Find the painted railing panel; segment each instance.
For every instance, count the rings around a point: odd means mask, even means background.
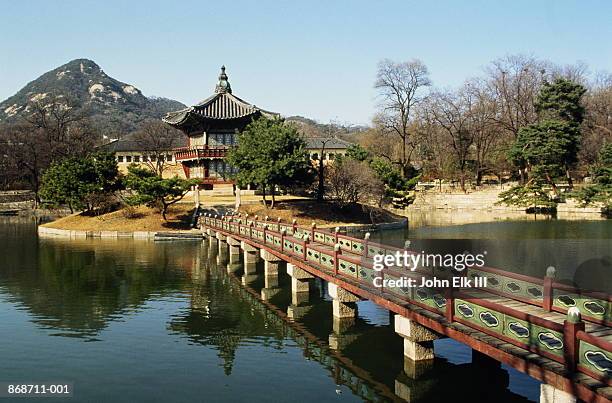
[[[596,298],[592,297],[587,294],[583,294],[567,291],[565,289],[553,288],[553,310],[562,312],[566,312],[569,307],[577,307],[586,318],[590,318],[608,323],[612,323],[612,303],[601,298]]]
[[[578,369],[598,379],[608,383],[612,380],[612,352],[591,342],[580,340],[578,351],[579,356],[578,361]]]

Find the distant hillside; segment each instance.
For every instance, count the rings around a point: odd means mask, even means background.
[[[119,81],[109,76],[93,61],[86,59],[76,59],[46,73],[29,83],[14,95],[0,103],[0,123],[15,123],[27,115],[31,108],[31,104],[35,102],[46,104],[54,101],[64,103],[68,102],[84,109],[96,126],[100,128],[107,136],[119,137],[136,129],[142,121],[152,118],[161,118],[165,113],[186,107],[182,103],[169,99],[144,96],[140,90],[132,85]]]
[[[286,121],[295,123],[301,130],[306,137],[315,137],[333,135],[352,135],[369,129],[369,127],[365,126],[341,124],[337,124],[321,123],[312,119],[300,116],[290,116],[285,119]]]

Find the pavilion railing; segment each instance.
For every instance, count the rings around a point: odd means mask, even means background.
[[[224,158],[227,151],[227,147],[220,147],[201,146],[197,147],[193,147],[177,149],[175,153],[175,157],[177,161],[189,159],[208,158]]]

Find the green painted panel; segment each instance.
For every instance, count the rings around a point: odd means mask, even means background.
[[[351,241],[351,249],[353,253],[355,253],[360,254],[364,252],[365,248],[364,243],[361,241]]]
[[[333,268],[334,266],[334,262],[333,264],[334,259],[332,254],[322,253],[321,251],[320,256],[320,261],[322,265],[329,268]]]
[[[558,332],[539,326],[531,324],[532,332],[530,344],[535,346],[541,350],[562,357],[563,355],[563,337],[562,333]]]
[[[320,263],[320,256],[319,252],[313,249],[309,248],[307,248],[307,260],[317,263],[317,264]]]
[[[612,353],[594,345],[584,341],[580,341],[579,346],[579,365],[584,367],[597,374],[604,377],[606,379],[612,379]]]
[[[324,243],[325,239],[325,234],[320,232],[316,232],[316,230],[314,234],[315,241],[319,242]]]
[[[398,285],[394,285],[393,287],[385,287],[385,290],[390,291],[404,298],[412,299],[413,297],[413,292],[414,288],[410,287],[402,287]],[[388,274],[385,274],[384,278],[387,280],[396,280],[394,281],[400,280],[400,277]]]
[[[301,244],[295,243],[294,246],[294,250],[297,254],[302,255],[304,252],[304,248]]]
[[[503,334],[504,324],[504,315],[501,313],[461,299],[455,299],[455,314],[459,317],[475,324],[492,332]]]
[[[351,245],[351,241],[347,239],[341,238],[339,238],[338,242],[340,246],[341,249],[347,251],[351,251],[352,249]]]
[[[532,334],[533,329],[531,324],[528,322],[514,317],[509,315],[504,315],[504,325],[503,334],[507,337],[524,344],[531,344],[534,337]]]
[[[372,269],[363,266],[359,266],[358,272],[359,274],[359,278],[364,281],[366,281],[369,283],[373,283],[375,277],[379,277],[380,275],[378,272]]]
[[[445,297],[435,290],[425,287],[418,287],[414,289],[413,298],[414,300],[431,307],[440,312],[445,312],[446,308],[445,309],[446,302]]]
[[[325,234],[324,237],[324,243],[330,245],[335,245],[335,236],[327,234]]]
[[[386,250],[377,246],[372,245],[368,245],[368,256],[380,255],[384,255],[386,252]]]
[[[340,255],[339,258],[339,271],[348,274],[348,275],[357,276],[357,265],[351,262],[349,262],[345,260],[344,261]]]
[[[499,276],[503,283],[502,288],[503,292],[536,301],[543,302],[543,288],[541,285],[530,282],[514,279],[509,277]]]
[[[605,320],[612,321],[611,303],[602,299],[590,298],[589,296],[572,293],[557,289],[553,289],[553,306],[565,309],[573,306],[578,307],[582,314],[582,315]]]
[[[274,245],[280,247],[281,243],[281,237],[277,236],[273,236],[273,241]]]

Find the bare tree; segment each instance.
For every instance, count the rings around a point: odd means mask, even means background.
[[[134,134],[134,138],[140,148],[145,154],[143,157],[143,162],[160,177],[162,176],[164,171],[167,167],[167,155],[175,146],[176,142],[179,137],[184,135],[183,133],[158,120],[149,120],[144,123],[141,128]]]
[[[399,159],[395,162],[400,165],[403,175],[407,177],[410,167],[410,156],[409,152],[411,132],[410,127],[412,109],[424,99],[423,89],[431,85],[428,70],[424,63],[416,59],[406,62],[397,63],[386,59],[379,63],[375,86],[379,91],[382,110],[377,117],[377,122],[384,132],[399,137],[401,149]]]
[[[430,107],[433,118],[448,138],[451,152],[454,154],[456,167],[459,173],[459,177],[462,191],[466,191],[465,184],[466,173],[468,166],[470,151],[474,141],[474,137],[471,126],[470,109],[472,105],[472,95],[467,92],[463,91],[458,93],[438,93],[432,96],[430,100]]]
[[[465,99],[474,149],[474,169],[476,186],[480,186],[483,174],[488,168],[489,159],[495,145],[501,145],[501,139],[495,123],[495,119],[497,110],[495,100],[491,93],[487,89],[482,82],[474,80],[466,84],[463,90],[466,94]]]
[[[12,167],[19,172],[29,183],[37,198],[42,174],[53,161],[72,156],[88,154],[93,149],[98,139],[98,132],[90,125],[85,111],[69,100],[62,98],[56,98],[48,103],[36,102],[28,105],[27,109],[31,111],[21,122],[5,128],[4,141],[7,146],[6,154]]]
[[[374,200],[379,206],[382,202],[384,193],[384,185],[377,177],[367,163],[348,159],[339,164],[335,164],[328,169],[326,178],[332,199],[342,207],[343,207],[370,200]]]
[[[599,151],[604,143],[612,143],[612,74],[608,73],[601,73],[596,76],[594,81],[588,86],[588,91],[584,97],[584,104],[586,112],[582,131],[583,135],[581,147],[579,154],[579,161],[585,171],[586,167],[595,163],[597,159]]]

